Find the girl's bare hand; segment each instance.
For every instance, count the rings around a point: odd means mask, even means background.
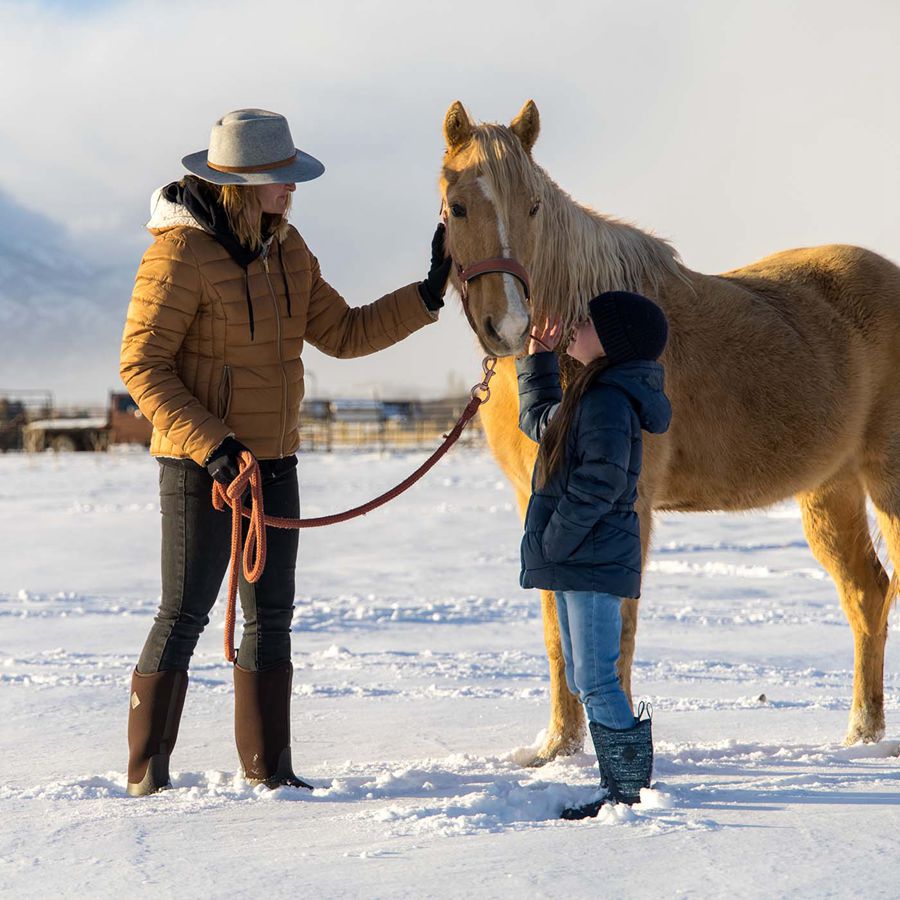
[[[528,346],[528,354],[553,351],[559,343],[561,336],[561,323],[559,317],[545,318],[543,327],[535,325],[532,329]]]

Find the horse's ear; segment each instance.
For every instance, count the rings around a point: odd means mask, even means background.
[[[462,146],[469,141],[472,135],[473,125],[465,109],[460,101],[455,101],[449,108],[445,117],[443,128],[447,148],[452,150]]]
[[[530,152],[537,139],[540,128],[539,112],[533,100],[528,100],[524,105],[517,116],[512,121],[510,127],[513,132],[520,140],[526,152]]]

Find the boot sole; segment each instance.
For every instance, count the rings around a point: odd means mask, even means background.
[[[612,802],[612,797],[605,797],[603,799],[577,807],[572,807],[564,809],[560,815],[560,819],[570,821],[579,821],[588,818],[593,818],[597,817],[602,807]]]
[[[144,778],[138,783],[128,783],[126,788],[128,796],[137,797],[144,796],[158,792],[170,786],[169,775],[169,756],[165,754],[158,754],[150,758]]]
[[[312,791],[314,787],[296,776],[293,771],[290,748],[285,748],[279,756],[278,764],[274,774],[265,779],[247,779],[248,783],[253,786],[263,785],[270,789],[286,786],[305,789]]]

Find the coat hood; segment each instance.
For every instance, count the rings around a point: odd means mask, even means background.
[[[658,362],[644,360],[633,360],[614,365],[599,376],[596,383],[610,385],[615,387],[628,395],[637,413],[642,429],[656,434],[665,432],[669,426],[672,412],[670,402],[664,391],[664,369]]]
[[[223,207],[198,180],[190,178],[180,182],[173,182],[157,190],[151,201],[151,220],[146,224],[149,230],[156,232],[179,226],[185,226],[198,228],[212,235],[226,250],[234,261],[244,269],[267,249],[271,237],[259,248],[249,249],[239,242],[231,227]]]
[[[166,185],[154,191],[151,197],[150,205],[151,217],[145,226],[152,234],[158,234],[176,227],[192,227],[205,230],[201,222],[197,220],[185,206],[175,199],[169,199],[166,192],[173,185]]]

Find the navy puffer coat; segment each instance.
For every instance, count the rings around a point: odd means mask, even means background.
[[[523,587],[567,591],[599,591],[622,597],[639,598],[641,581],[641,546],[639,521],[634,507],[642,461],[642,429],[655,434],[667,431],[672,410],[664,389],[664,370],[657,362],[635,360],[617,364],[598,376],[583,395],[567,438],[565,462],[543,487],[536,488],[533,481],[521,549],[522,569],[520,581]],[[562,398],[556,354],[542,351],[517,361],[521,430],[538,443]]]

